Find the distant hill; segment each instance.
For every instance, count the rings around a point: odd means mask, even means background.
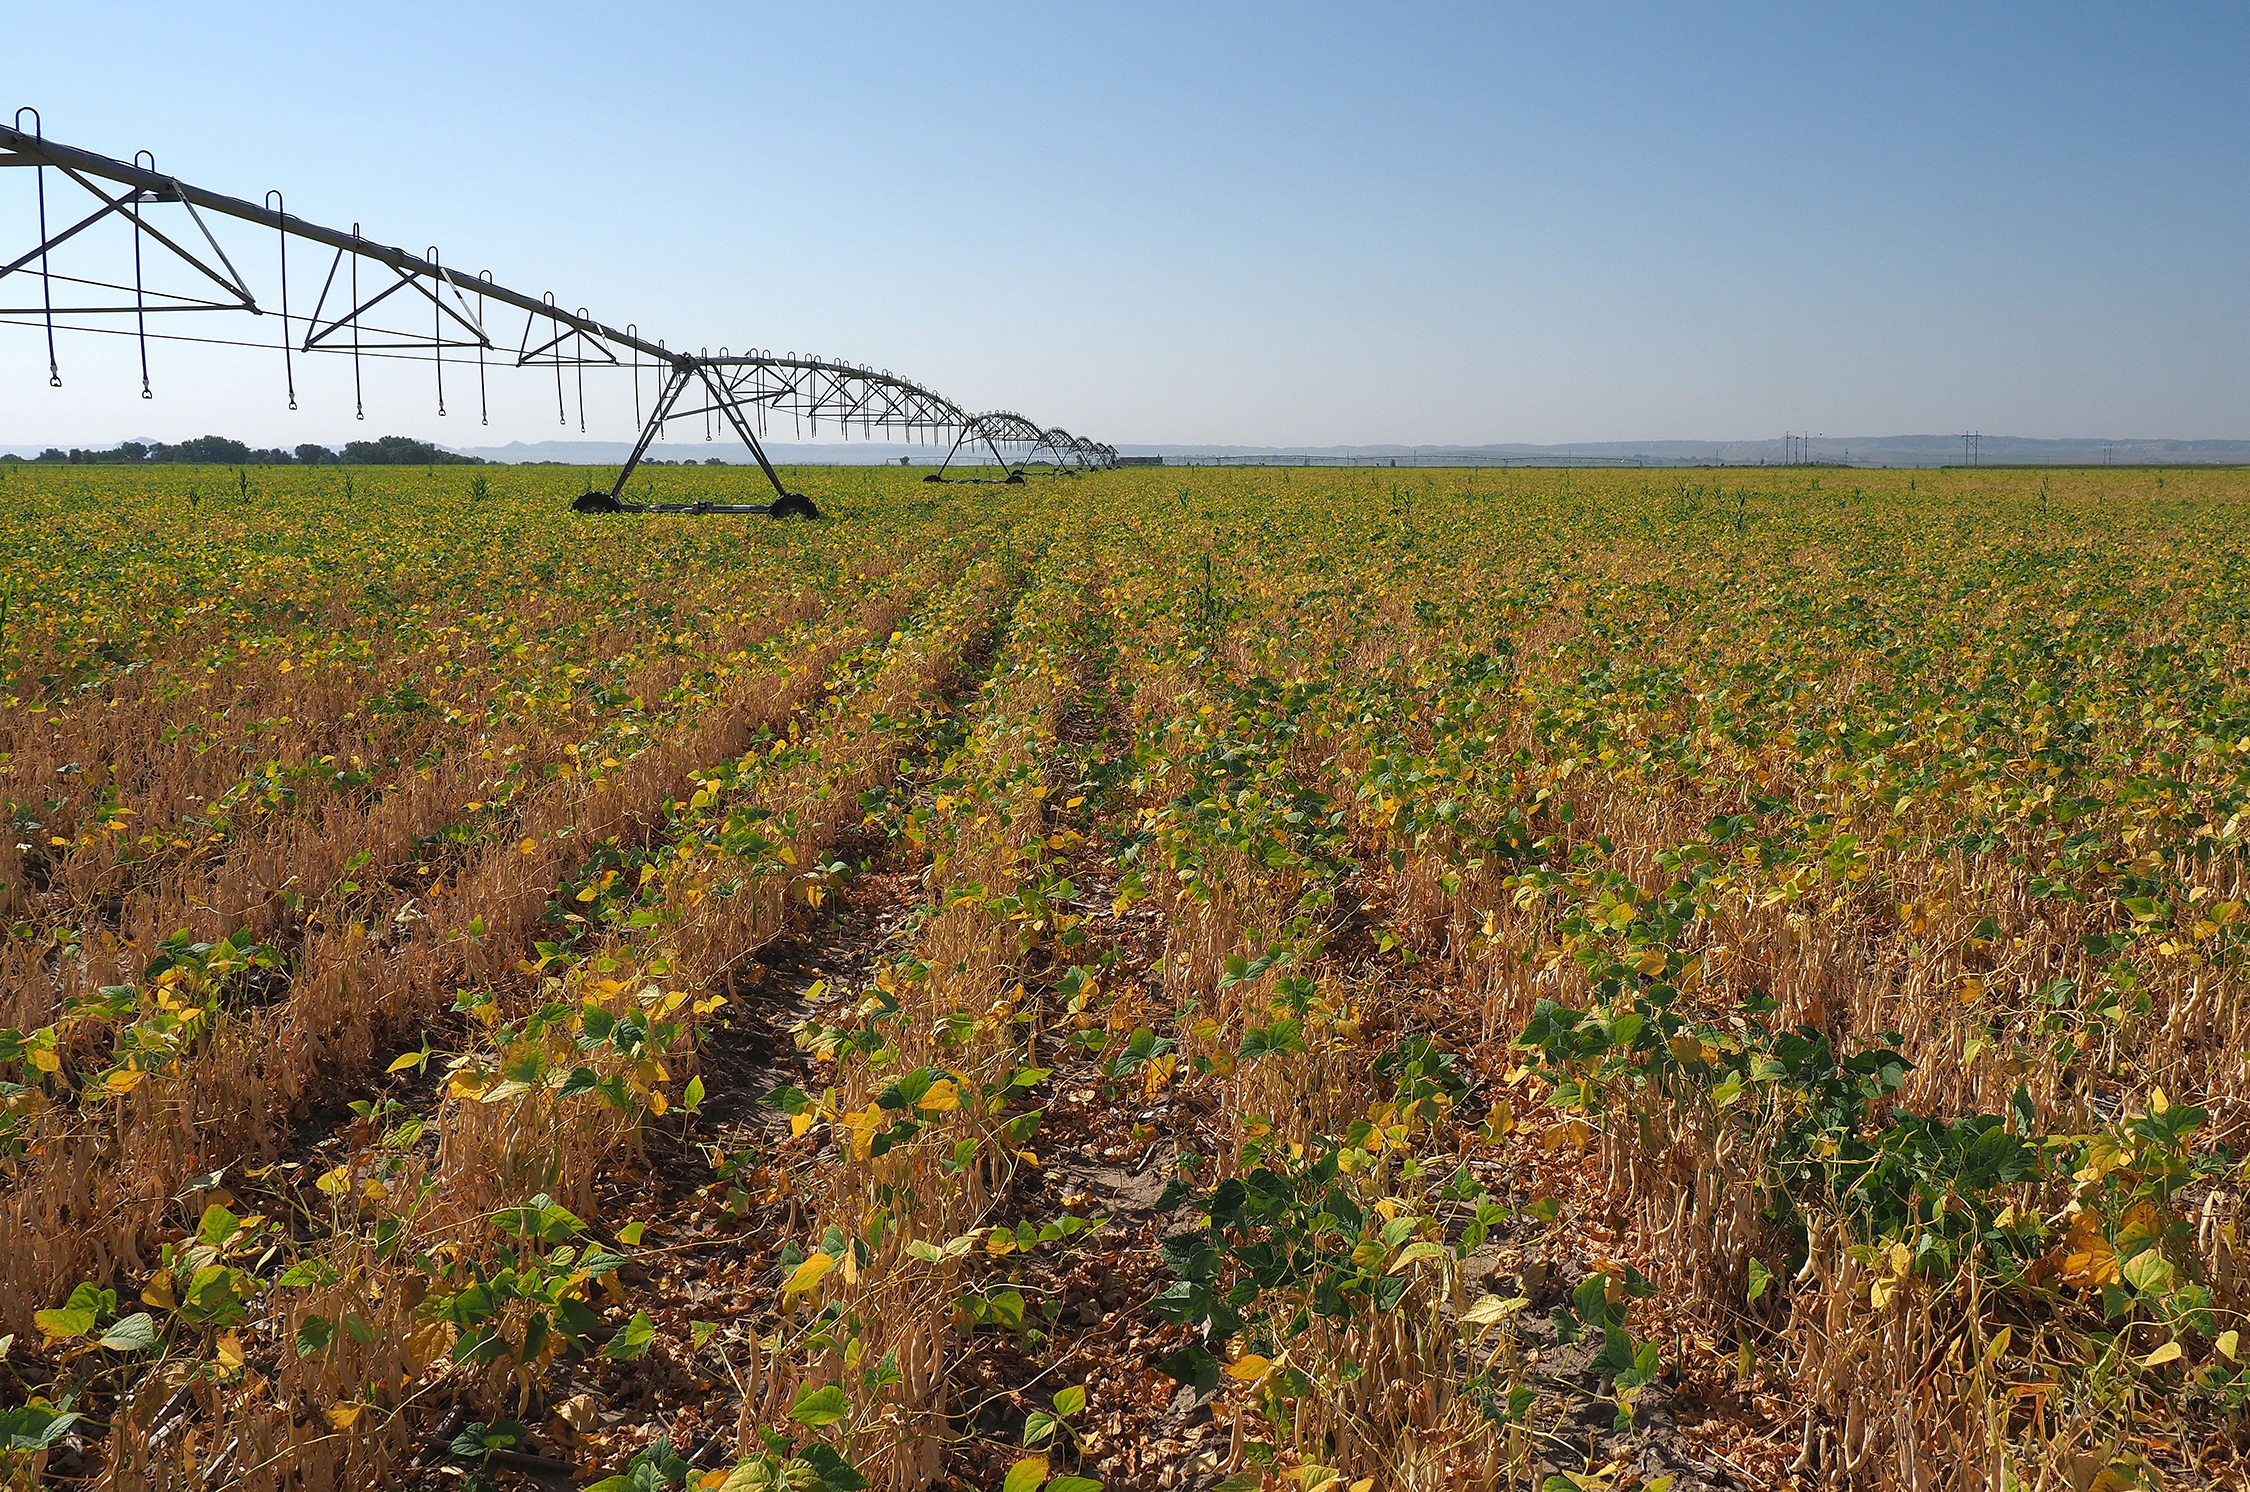
[[[1501,443],[1473,446],[1345,445],[1321,447],[1269,447],[1202,445],[1119,445],[1120,455],[1162,456],[1169,460],[1255,463],[1299,459],[1318,464],[1364,464],[1392,462],[1402,465],[1487,464],[1684,465],[1780,465],[1797,462],[1873,467],[1936,467],[1968,464],[1972,457],[1960,435],[1838,436],[1792,441],[1615,441],[1544,445]],[[1982,465],[2250,464],[2250,440],[2062,439],[1982,435],[1973,458]]]
[[[1967,464],[1970,457],[1961,435],[1830,436],[1796,441],[1605,441],[1558,444],[1258,446],[1177,443],[1120,445],[1121,455],[1160,456],[1171,462],[1309,462],[1320,464],[1780,465],[1793,461],[1858,466],[1929,467]],[[1976,445],[1979,465],[2250,465],[2250,440],[2066,439],[1983,435]],[[343,459],[412,463],[465,459],[507,464],[618,465],[631,453],[630,442],[560,440],[465,448],[438,448],[391,436],[381,442],[346,445]],[[773,442],[765,447],[775,464],[896,464],[902,457],[919,468],[944,461],[946,446],[877,440],[848,442]],[[205,437],[170,448],[148,439],[125,443],[167,453],[150,459],[289,460],[290,452],[258,452],[224,437]],[[737,441],[670,440],[653,444],[646,459],[659,462],[746,464],[752,459]],[[0,447],[0,457],[38,458],[44,447]],[[245,453],[203,457],[171,454],[191,449]],[[105,462],[119,459],[109,449],[99,453]]]

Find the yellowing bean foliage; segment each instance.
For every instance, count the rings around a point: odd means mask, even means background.
[[[572,516],[575,471],[117,469],[10,468],[0,480],[0,1309],[11,1475],[78,1453],[117,1486],[396,1483],[441,1424],[463,1472],[495,1475],[526,1444],[623,1485],[1135,1487],[1697,1486],[1714,1474],[1854,1486],[2130,1485],[2229,1477],[2245,1407],[2239,1148],[2250,1116],[2243,869],[2250,782],[2250,480],[2234,472],[1136,470],[1002,487],[930,486],[896,470],[805,474],[828,521]],[[696,1154],[743,1269],[705,1320],[671,1309],[632,1181]],[[744,1129],[743,1068],[705,1062],[773,993],[759,961],[788,945],[823,967]],[[696,1458],[583,1407],[651,1352],[705,1381]],[[739,472],[658,470],[659,497],[735,496]],[[826,954],[846,905],[878,907],[881,948]]]

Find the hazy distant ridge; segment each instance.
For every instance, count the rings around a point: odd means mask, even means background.
[[[1438,465],[1450,457],[1471,461],[1687,464],[1774,465],[1790,460],[1897,466],[1962,465],[1968,458],[1961,435],[1920,435],[1817,437],[1785,445],[1782,439],[1755,441],[1664,440],[1583,442],[1556,444],[1259,446],[1179,443],[1119,445],[1120,454],[1192,460],[1308,457],[1323,460],[1396,460]],[[2250,464],[2250,440],[2049,438],[1983,435],[1976,456],[1984,464]],[[896,464],[903,455],[916,467],[934,467],[945,457],[945,445],[868,441],[768,444],[768,456],[778,464]],[[631,453],[630,442],[552,440],[445,449],[499,463],[555,462],[572,465],[616,465]],[[651,460],[702,462],[713,455],[732,465],[751,460],[739,443],[678,440],[655,443],[647,454]],[[0,455],[37,456],[40,446],[0,447]]]

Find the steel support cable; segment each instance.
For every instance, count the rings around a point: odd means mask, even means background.
[[[575,360],[576,380],[580,430],[582,434],[586,432],[584,389],[585,358],[583,349],[585,340],[584,333],[580,332],[577,337],[579,352]],[[580,307],[578,313],[582,321],[586,316],[586,308]]]
[[[148,332],[148,340],[271,351],[273,344],[259,340]],[[427,354],[408,351],[385,351],[378,347],[366,349],[363,354],[366,359],[381,361],[424,362],[431,360]],[[132,337],[137,334],[130,328],[63,325],[59,330],[71,334]],[[30,319],[0,314],[0,325],[28,327],[37,330],[42,323],[34,317]],[[150,307],[152,312],[168,309],[164,307]]]
[[[353,248],[351,257],[350,292],[354,309],[351,314],[353,337],[352,350],[355,397],[355,419],[364,421],[364,406],[360,360],[360,322],[359,317],[360,301],[357,288],[357,267],[359,259],[360,225],[355,221],[352,232]],[[308,330],[308,347],[311,334]]]
[[[565,407],[559,344],[568,333],[561,333],[549,345],[559,349],[554,363],[558,406],[558,425],[567,427],[567,413]],[[545,292],[542,297],[549,309],[555,325],[559,328],[562,324],[558,307],[551,292]],[[528,344],[529,326],[528,321],[525,340]]]
[[[35,184],[37,197],[42,291],[46,337],[50,361],[50,387],[61,387],[54,335],[52,301],[48,259],[48,235],[44,186],[44,158],[35,164]],[[33,114],[34,137],[43,144],[43,120],[35,108],[26,105],[15,112],[15,126],[19,131],[23,113]]]
[[[435,358],[435,376],[439,417],[446,417],[443,381],[443,305],[434,292],[431,297],[433,304],[433,336],[432,341]],[[429,262],[434,265],[440,264],[438,251],[434,245],[428,247],[427,254]]]
[[[486,367],[485,352],[489,337],[480,335],[477,354],[478,362],[480,405],[480,425],[489,426],[489,409],[486,388]],[[491,271],[479,271],[478,281],[479,285],[477,317],[481,333],[486,317],[486,300],[482,287],[492,281]]]
[[[133,245],[134,259],[137,345],[141,370],[141,397],[145,400],[153,400],[147,352],[145,297],[143,288],[142,241],[140,206],[140,192],[136,189],[131,196],[131,209],[134,221]],[[136,166],[144,154],[148,157],[148,169],[153,171],[155,163],[152,152],[140,151],[134,157]]]
[[[287,251],[288,235],[285,196],[276,188],[265,195],[269,205],[278,204],[274,209],[280,221],[279,246],[282,328],[281,344],[284,356],[289,411],[295,412],[299,407],[294,389],[287,274]],[[139,247],[136,241],[136,264]]]

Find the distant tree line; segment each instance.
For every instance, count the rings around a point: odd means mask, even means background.
[[[257,449],[227,437],[208,435],[173,444],[125,441],[113,449],[100,450],[47,448],[35,460],[41,463],[120,465],[160,463],[222,465],[437,465],[484,464],[482,458],[458,454],[422,441],[396,435],[347,443],[341,452],[314,443],[300,444],[290,451],[278,448]],[[0,458],[21,461],[21,457]]]

